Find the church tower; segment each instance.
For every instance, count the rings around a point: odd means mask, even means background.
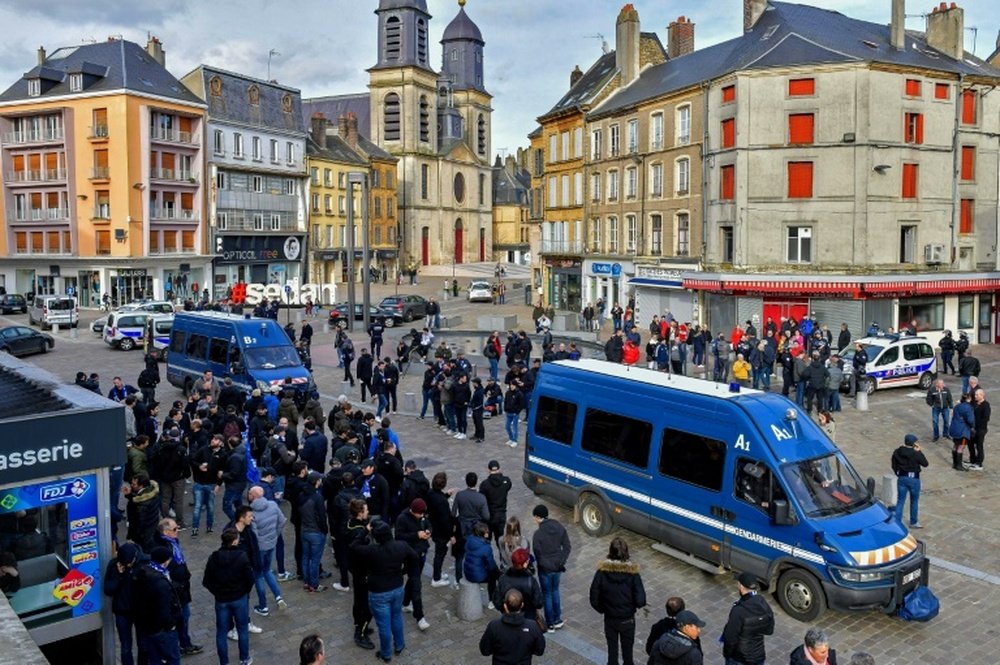
[[[463,134],[478,158],[488,163],[491,152],[490,137],[491,98],[484,86],[484,41],[480,30],[467,14],[464,8],[465,0],[459,0],[460,10],[444,31],[442,38],[442,68],[439,86],[439,107],[441,106],[442,84],[447,87],[448,104],[443,109],[454,108],[462,118]],[[448,134],[447,110],[441,123],[442,133]]]

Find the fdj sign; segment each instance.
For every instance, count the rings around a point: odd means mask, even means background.
[[[620,263],[616,263],[612,264],[608,263],[593,263],[591,266],[592,273],[596,275],[607,275],[615,277],[620,276],[622,267]]]
[[[49,502],[58,501],[69,498],[79,498],[85,495],[90,486],[87,482],[80,478],[74,480],[42,486],[39,491],[39,499],[43,502]]]

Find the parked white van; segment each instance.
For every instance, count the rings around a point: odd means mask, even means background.
[[[65,295],[34,295],[28,313],[30,323],[39,325],[42,329],[49,328],[57,324],[64,327],[77,327],[79,320],[78,300],[74,297]]]

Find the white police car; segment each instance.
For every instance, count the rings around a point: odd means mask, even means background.
[[[853,363],[855,352],[855,344],[861,344],[868,356],[868,362],[866,368],[866,393],[871,394],[878,389],[900,386],[915,385],[925,390],[929,388],[937,375],[937,360],[934,348],[926,337],[915,336],[885,335],[854,340],[849,347],[841,350],[839,355],[844,361],[844,383],[848,386],[853,379]]]

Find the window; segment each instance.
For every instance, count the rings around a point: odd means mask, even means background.
[[[110,255],[111,251],[111,235],[110,230],[96,230],[96,253],[99,255]],[[20,237],[18,239],[18,252],[23,253]],[[25,234],[17,234],[20,236]]]
[[[612,170],[608,172],[608,180],[607,195],[608,201],[618,201],[619,179],[619,172],[616,170]]]
[[[788,162],[788,198],[812,198],[813,194],[813,162]]]
[[[583,187],[583,175],[581,171],[574,174],[574,182],[573,186],[574,192],[574,204],[578,206],[582,205],[584,196]]]
[[[561,156],[561,160],[565,161],[570,158],[570,135],[568,131],[560,133]]]
[[[639,132],[638,121],[637,119],[630,119],[627,124],[627,139],[628,153],[635,153],[638,149],[638,136]]]
[[[660,112],[651,114],[650,119],[650,146],[651,150],[660,150],[663,146],[663,114]]]
[[[591,159],[599,159],[602,157],[603,143],[602,129],[594,129],[591,134]]]
[[[722,120],[721,127],[722,142],[721,147],[724,148],[731,148],[735,146],[735,119],[733,118]]]
[[[286,142],[286,163],[289,165],[295,165],[295,147],[294,143],[290,142]]]
[[[940,100],[950,100],[950,85],[945,83],[935,83],[935,99]]]
[[[603,237],[602,234],[602,226],[600,218],[593,218],[591,221],[591,250],[596,252],[601,250]]]
[[[228,358],[228,340],[217,338],[211,338],[209,346],[209,352],[208,357],[209,361],[217,364],[226,365]]]
[[[608,218],[609,240],[609,244],[608,249],[610,253],[618,253],[618,220],[616,216],[611,216]]]
[[[720,199],[725,200],[733,200],[735,197],[735,165],[725,165],[720,168]]]
[[[975,90],[968,89],[962,92],[962,106],[961,110],[962,116],[962,124],[973,125],[977,123],[977,110],[978,96]]]
[[[263,176],[258,175],[254,175],[251,177],[252,187],[252,191],[258,193],[262,193],[264,189],[264,180]]]
[[[905,95],[911,97],[921,97],[921,81],[918,79],[906,79],[905,86]]]
[[[548,181],[549,186],[548,207],[553,208],[557,207],[558,203],[557,194],[557,181],[555,176],[549,176]]]
[[[574,437],[577,405],[573,403],[546,396],[540,396],[538,402],[534,425],[534,434],[562,444],[571,445]]]
[[[229,212],[217,212],[217,225],[219,230],[228,230],[228,220]]]
[[[923,144],[923,115],[918,113],[904,113],[904,142],[914,144]]]
[[[686,144],[690,141],[691,121],[691,105],[685,105],[677,108],[677,144]]]
[[[796,145],[812,144],[814,141],[814,114],[810,113],[805,113],[801,114],[791,114],[788,119],[789,127],[789,143]]]
[[[789,226],[787,229],[787,247],[786,260],[790,263],[811,263],[811,227],[805,226]]]
[[[243,135],[240,133],[234,133],[234,157],[243,158],[244,154],[244,146]]]
[[[690,252],[690,217],[688,213],[678,213],[675,218],[677,243],[676,244],[676,254],[679,256],[688,256]]]
[[[421,179],[420,184],[421,190],[421,199],[428,200],[429,184],[429,166],[425,164],[421,164]]]
[[[722,262],[732,264],[734,261],[735,246],[734,237],[734,227],[728,225],[720,227],[720,253]]]
[[[225,155],[225,145],[224,134],[222,130],[214,130],[214,153],[217,155]]]
[[[372,169],[370,175],[371,188],[380,188],[381,173],[378,169]]]
[[[659,474],[714,491],[719,491],[722,486],[725,464],[726,444],[722,441],[665,427],[662,438],[658,468]]]
[[[255,213],[252,218],[253,226],[253,230],[258,231],[264,230],[264,215],[261,213]]]
[[[262,160],[261,145],[261,141],[260,137],[254,136],[252,139],[252,156],[253,160],[258,161]]]
[[[961,151],[961,165],[960,176],[962,181],[973,181],[975,178],[976,150],[976,146],[962,146]]]
[[[338,196],[338,214],[343,215],[346,213],[346,196]]]
[[[681,195],[686,195],[690,189],[690,160],[686,158],[677,159],[676,166],[676,192]]]
[[[916,238],[917,226],[912,224],[905,224],[900,227],[900,254],[899,263],[914,263],[916,260]]]
[[[95,206],[95,217],[99,219],[110,219],[110,190],[97,190],[95,193],[96,208]]]
[[[802,78],[800,79],[790,79],[788,85],[788,96],[811,96],[815,95],[815,79],[811,78]]]
[[[638,468],[644,468],[648,466],[652,432],[652,425],[646,422],[588,407],[585,414],[581,440],[581,446],[583,450],[607,457]]]
[[[662,215],[658,214],[651,214],[651,239],[650,254],[654,256],[660,256],[662,253],[663,238]]]
[[[629,199],[635,199],[637,195],[637,167],[628,167],[626,170],[626,197]]]
[[[41,88],[40,79],[28,79],[28,96],[35,97],[40,96],[41,92]]]
[[[323,172],[323,183],[325,187],[332,187],[333,182],[331,169],[326,168]],[[317,169],[313,169],[314,172],[319,170]],[[314,180],[315,185],[317,181]]]
[[[544,171],[544,151],[541,149],[534,149],[534,174],[536,177],[542,175]]]
[[[333,214],[333,196],[327,193],[324,197],[324,209],[327,214]]]
[[[320,209],[320,195],[317,193],[311,193],[311,209],[313,213],[318,213]]]
[[[602,177],[600,173],[593,173],[591,181],[591,200],[594,202],[600,202],[601,198],[601,183]]]
[[[898,345],[893,347],[889,347],[876,361],[876,366],[882,366],[896,362],[899,357],[899,349]],[[908,318],[903,320],[908,323],[911,319]],[[902,312],[902,307],[900,311]]]
[[[568,174],[563,174],[560,178],[561,193],[560,202],[560,206],[566,207],[570,205],[570,179]]]
[[[419,129],[421,142],[429,142],[430,138],[430,106],[426,96],[420,96],[420,125]]]
[[[663,165],[658,163],[650,166],[651,192],[652,197],[662,197],[663,191]]]
[[[583,158],[583,130],[580,126],[574,129],[574,147],[573,158]]]
[[[271,214],[270,219],[270,229],[273,231],[277,231],[281,230],[282,222],[282,218],[280,214]]]
[[[374,215],[376,218],[381,217],[382,213],[382,201],[381,197],[374,197]]]
[[[917,189],[919,168],[918,164],[908,163],[902,164],[902,198],[907,199],[913,199],[917,197]]]
[[[82,91],[83,87],[83,78],[82,74],[76,73],[70,75],[69,80],[70,92],[78,92]]]
[[[383,135],[385,140],[390,141],[396,141],[400,140],[400,101],[398,96],[394,93],[390,93],[385,96],[383,104]]]
[[[185,350],[185,355],[192,358],[199,359],[205,359],[208,347],[208,337],[204,335],[191,333],[189,334]]]
[[[958,308],[958,329],[970,329],[975,327],[975,296],[960,296]]]
[[[917,323],[917,329],[922,332],[929,330],[942,330],[944,326],[944,315],[945,305],[943,296],[930,296],[921,298],[899,299],[899,312],[900,322],[905,324],[915,319]],[[930,345],[925,343],[917,343],[903,345],[903,355],[906,360],[915,360],[919,358],[934,358],[934,352]],[[898,349],[898,347],[891,347],[886,353],[894,348]]]
[[[272,163],[280,163],[279,144],[278,140],[272,139],[270,141],[270,159]]]
[[[386,197],[386,214],[387,218],[394,218],[394,201],[392,197]]]
[[[959,232],[962,234],[969,234],[974,233],[975,199],[961,199],[960,212],[960,227]]]
[[[735,84],[731,84],[721,88],[721,95],[723,104],[734,102],[736,99],[736,89]]]
[[[548,159],[549,163],[555,163],[558,159],[557,151],[558,143],[558,138],[556,134],[552,134],[549,138],[549,152]]]
[[[616,124],[609,127],[609,154],[613,157],[618,156],[620,151],[620,126]]]
[[[338,172],[338,187],[342,189],[346,188],[346,174],[343,172]]]
[[[626,215],[626,252],[636,252],[636,242],[637,220],[635,215]]]
[[[394,186],[393,183],[393,172],[390,168],[390,170],[386,170],[385,175],[385,188],[390,189]]]

